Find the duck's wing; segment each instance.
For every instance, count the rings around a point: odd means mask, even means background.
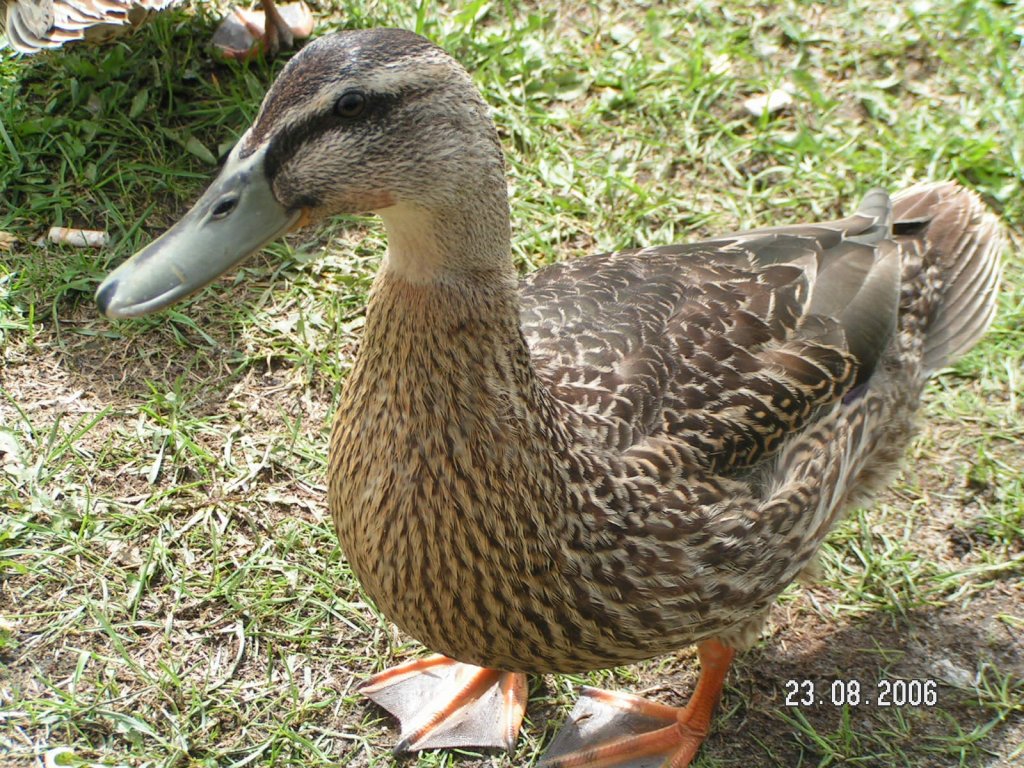
[[[899,251],[891,236],[891,205],[884,191],[871,192],[853,217],[829,223],[755,230],[692,244],[600,255],[563,263],[539,271],[524,281],[522,325],[540,375],[567,411],[609,447],[623,451],[660,436],[682,439],[692,447],[696,460],[712,471],[746,468],[778,447],[786,437],[806,424],[819,406],[842,397],[870,375],[895,329],[900,287]]]
[[[8,0],[6,11],[6,32],[13,47],[21,53],[34,53],[44,49],[58,47],[68,42],[84,40],[99,42],[144,23],[151,15],[180,0]]]

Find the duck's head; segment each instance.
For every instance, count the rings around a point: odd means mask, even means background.
[[[292,229],[333,214],[379,212],[389,232],[389,266],[411,281],[427,281],[461,270],[504,269],[508,260],[508,218],[502,151],[486,107],[466,71],[440,48],[412,32],[388,29],[345,32],[319,39],[304,48],[284,69],[265,98],[256,120],[231,152],[220,175],[186,215],[166,233],[114,270],[99,287],[95,300],[108,317],[138,317],[163,308],[200,289],[269,242]]]

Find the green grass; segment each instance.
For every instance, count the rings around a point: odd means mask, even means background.
[[[107,270],[154,237],[186,209],[247,125],[280,63],[218,64],[206,52],[212,10],[172,11],[126,42],[24,60],[0,55],[0,230],[12,237],[0,260],[0,763],[123,766],[390,766],[393,724],[353,690],[364,675],[420,650],[366,602],[338,550],[325,506],[324,455],[331,414],[359,338],[366,292],[385,243],[374,221],[341,219],[273,246],[193,301],[145,321],[110,323],[97,316],[90,297]],[[980,192],[1012,237],[997,323],[979,346],[929,387],[922,428],[901,477],[873,510],[857,512],[836,531],[823,553],[824,577],[815,587],[789,589],[774,611],[766,639],[736,663],[713,733],[695,766],[1012,766],[1024,758],[1024,260],[1024,6],[988,0],[912,3],[691,2],[648,8],[625,2],[414,4],[355,0],[318,4],[319,33],[341,26],[396,25],[421,30],[469,66],[494,111],[508,156],[518,262],[523,270],[592,251],[682,240],[747,226],[796,221],[847,212],[869,186],[898,189],[916,180],[953,178]],[[581,682],[649,690],[667,701],[684,701],[695,678],[689,651],[627,669],[534,681],[528,721],[514,756],[426,752],[409,761],[420,766],[531,763],[563,720]],[[873,689],[882,680],[937,679],[936,707],[785,707],[789,679],[856,680]],[[41,244],[50,225],[107,230],[112,244],[98,251]],[[755,120],[742,109],[743,99],[788,84],[795,94],[792,109]]]

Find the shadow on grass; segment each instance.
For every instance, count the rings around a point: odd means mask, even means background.
[[[738,660],[722,708],[729,713],[708,740],[705,752],[723,765],[817,766],[837,763],[861,766],[994,766],[1018,748],[1024,735],[1024,683],[1024,637],[998,618],[1016,605],[1012,590],[994,590],[967,606],[914,610],[903,616],[872,612],[836,629],[817,618],[795,626],[779,625],[777,634]],[[895,705],[921,686],[906,681],[935,681],[936,703],[932,706]],[[841,706],[854,680],[862,697],[860,706]],[[799,702],[807,690],[809,680],[818,703],[811,706],[786,706]],[[890,707],[877,703],[888,692]]]

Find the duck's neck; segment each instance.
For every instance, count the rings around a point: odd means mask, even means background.
[[[408,253],[392,250],[377,276],[371,292],[359,357],[347,385],[350,395],[378,400],[381,408],[400,413],[405,428],[436,434],[462,429],[469,439],[492,440],[494,430],[517,427],[512,422],[548,405],[548,393],[538,382],[520,329],[518,283],[513,269],[460,266],[457,271],[446,268],[427,277],[430,261],[413,259]],[[411,441],[431,440],[432,434],[410,436]]]
[[[367,310],[367,325],[363,350],[393,350],[411,344],[444,347],[458,334],[469,334],[483,352],[520,345],[518,279],[510,256],[508,207],[503,197],[492,204],[429,209],[410,204],[399,204],[379,212],[387,229],[388,251],[375,282]]]
[[[461,283],[471,288],[475,282],[487,287],[496,279],[513,287],[516,276],[510,253],[510,223],[504,188],[489,189],[491,182],[456,198],[453,204],[426,207],[411,203],[399,203],[378,212],[384,222],[388,237],[388,251],[383,268],[384,272],[413,285],[428,286]]]

